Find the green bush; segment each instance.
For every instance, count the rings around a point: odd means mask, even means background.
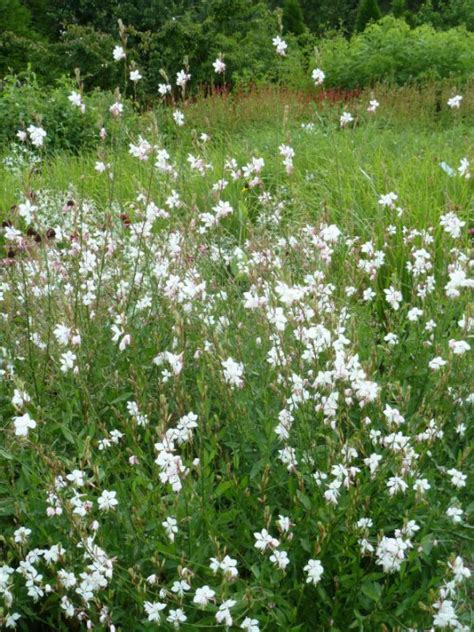
[[[69,102],[68,97],[77,87],[72,80],[63,78],[56,83],[54,87],[46,91],[40,85],[35,74],[31,70],[16,76],[10,75],[5,78],[0,90],[0,144],[4,145],[15,140],[17,131],[25,129],[31,124],[40,125],[48,132],[44,148],[52,151],[63,149],[74,151],[93,146],[98,140],[98,111],[107,109],[96,107],[107,98],[106,94],[97,92],[84,98],[87,110],[83,113]]]
[[[436,31],[433,27],[426,25],[411,29],[405,21],[388,16],[376,23],[369,25],[365,31],[348,40],[340,36],[322,41],[320,45],[321,64],[327,75],[327,85],[348,88],[363,87],[382,81],[389,81],[400,85],[408,82],[454,78],[459,82],[466,80],[474,70],[474,34],[461,27],[442,32]]]

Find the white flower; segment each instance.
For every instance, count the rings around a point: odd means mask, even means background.
[[[5,620],[5,627],[14,629],[17,627],[16,623],[21,617],[21,615],[17,613],[10,613],[12,614],[8,614]]]
[[[114,507],[118,505],[118,501],[116,498],[116,491],[110,491],[104,490],[101,495],[98,499],[98,506],[101,511],[108,511],[114,509]]]
[[[175,110],[173,113],[173,118],[175,122],[178,126],[183,126],[185,121],[184,116],[184,114],[179,110]]]
[[[460,166],[458,168],[458,172],[460,176],[465,178],[466,179],[470,179],[471,177],[470,168],[470,164],[467,158],[462,158],[460,162]]]
[[[312,71],[312,78],[316,86],[317,86],[321,85],[324,81],[325,77],[325,73],[319,68],[317,68]]]
[[[224,623],[228,627],[232,626],[233,622],[232,617],[230,613],[230,609],[237,603],[235,600],[230,599],[223,602],[219,607],[218,611],[215,616],[217,623]]]
[[[68,352],[62,353],[60,358],[61,364],[60,368],[63,373],[67,373],[70,369],[71,370],[75,369],[75,362],[77,358],[76,354],[70,351],[66,351]]]
[[[430,369],[434,370],[432,371],[437,371],[447,364],[448,363],[439,356],[437,356],[431,360],[428,365]]]
[[[148,616],[148,621],[160,623],[160,612],[166,608],[166,604],[159,602],[150,602],[146,601],[144,604],[145,611]]]
[[[17,416],[13,417],[13,420],[15,428],[15,435],[20,436],[27,437],[29,429],[34,429],[37,425],[36,421],[33,420],[28,413],[21,416]]]
[[[166,620],[168,622],[173,624],[175,628],[179,628],[180,624],[187,621],[187,617],[182,609],[178,608],[179,609],[172,609],[169,611],[169,615]]]
[[[172,86],[170,84],[166,83],[160,83],[158,86],[158,91],[160,95],[164,97],[168,94],[170,94],[172,90]]]
[[[30,125],[27,129],[32,143],[35,147],[39,147],[43,146],[44,140],[46,136],[46,132],[43,128],[32,125]]]
[[[247,632],[260,632],[259,622],[255,619],[251,619],[250,617],[246,617],[243,621],[240,626],[240,630],[241,628]]]
[[[456,96],[450,98],[447,102],[447,105],[452,109],[459,109],[460,106],[463,99],[464,98],[460,95],[454,95]]]
[[[244,370],[244,365],[235,361],[230,357],[226,360],[221,362],[224,372],[224,378],[227,383],[232,387],[236,387],[241,388],[244,383],[242,378]]]
[[[118,45],[116,45],[113,50],[113,60],[117,62],[123,59],[125,59],[126,55],[126,54],[122,46]]]
[[[450,349],[452,350],[455,355],[462,355],[471,349],[471,346],[467,342],[462,340],[458,341],[458,340],[451,339],[448,344]]]
[[[278,547],[280,543],[277,539],[272,537],[266,529],[262,529],[262,532],[255,532],[254,536],[256,540],[254,547],[263,552],[268,548],[274,549]]]
[[[274,46],[276,50],[276,53],[281,56],[286,56],[286,50],[288,46],[286,42],[279,36],[277,36],[272,39],[273,46]]]
[[[14,531],[14,541],[17,543],[23,544],[27,542],[29,535],[32,533],[31,529],[23,527],[19,527],[18,529]]]
[[[73,91],[69,96],[68,99],[73,106],[80,108],[81,112],[85,112],[86,107],[82,100],[82,96],[77,92]]]
[[[213,67],[216,74],[222,74],[224,73],[226,68],[226,64],[223,62],[222,58],[217,58],[213,63]]]
[[[403,297],[401,292],[397,290],[392,286],[388,287],[390,288],[384,289],[384,293],[387,301],[392,308],[396,311],[398,311],[401,302]]]
[[[320,561],[311,558],[303,569],[307,574],[306,583],[311,583],[316,586],[320,581],[324,571],[324,569]]]
[[[183,89],[184,89],[187,83],[191,78],[191,74],[188,73],[184,70],[182,70],[177,73],[176,80],[176,84]]]
[[[290,561],[287,552],[276,549],[270,557],[270,561],[281,570],[285,570]]]
[[[18,139],[22,142],[25,142],[27,139],[27,134],[26,132],[22,130],[18,130],[16,135]]]
[[[193,598],[193,602],[201,607],[205,607],[209,602],[214,599],[215,595],[215,591],[210,588],[210,587],[206,585],[197,589]]]
[[[422,478],[424,479],[417,479],[413,485],[413,490],[421,494],[430,489],[431,487],[426,478]]]
[[[461,229],[465,226],[465,222],[459,219],[454,212],[449,212],[440,216],[440,223],[443,227],[445,232],[455,239],[460,237],[461,233]]]
[[[379,103],[377,100],[373,99],[371,101],[370,99],[369,105],[367,109],[367,112],[371,113],[375,113],[380,104]]]
[[[109,108],[109,112],[115,117],[119,117],[123,112],[123,104],[120,102],[116,102],[111,106]]]
[[[465,512],[461,509],[456,507],[449,507],[446,512],[446,515],[451,519],[453,523],[459,523],[462,521],[462,517],[464,513]]]
[[[137,82],[142,79],[142,76],[139,70],[135,69],[135,70],[130,71],[130,80],[133,82]]]
[[[351,113],[349,112],[344,111],[342,115],[340,117],[340,127],[345,127],[350,123],[354,121],[354,119]]]
[[[467,476],[460,471],[454,468],[450,468],[452,469],[447,470],[447,474],[451,477],[451,481],[452,485],[459,489],[465,487],[466,485]]]
[[[438,611],[435,615],[433,619],[433,625],[439,628],[458,627],[459,622],[453,606],[453,602],[449,600],[446,600],[435,603],[434,606]]]
[[[395,209],[395,203],[398,199],[398,195],[397,194],[393,192],[389,192],[389,193],[381,195],[378,201],[379,205],[383,207],[387,207],[391,209]]]
[[[171,542],[173,542],[175,538],[175,534],[179,533],[178,532],[177,521],[174,517],[169,517],[164,521],[162,522],[162,526],[164,527],[168,537],[169,538]]]
[[[393,573],[400,570],[401,564],[405,558],[405,552],[409,546],[402,538],[389,538],[384,536],[378,544],[376,552],[377,558],[377,564],[381,565],[385,573]]]

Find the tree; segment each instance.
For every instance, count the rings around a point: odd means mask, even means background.
[[[299,0],[285,0],[283,7],[283,14],[282,18],[284,30],[287,33],[291,33],[295,35],[300,35],[305,31],[305,27],[303,13],[300,5]]]
[[[356,15],[355,30],[358,32],[362,32],[365,28],[369,22],[379,20],[382,16],[377,0],[360,0]]]
[[[21,4],[19,0],[0,0],[0,23],[2,28],[2,32],[7,32],[14,33],[17,35],[25,35],[30,34],[31,15],[28,9]]]

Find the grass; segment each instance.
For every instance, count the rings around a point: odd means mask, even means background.
[[[3,614],[19,612],[18,629],[85,629],[89,620],[99,629],[142,630],[175,628],[176,609],[183,610],[182,630],[238,628],[249,618],[259,621],[251,630],[394,631],[442,628],[442,618],[466,631],[474,623],[468,596],[473,500],[469,490],[472,404],[469,338],[473,320],[468,281],[453,282],[454,272],[469,274],[472,181],[456,173],[461,159],[472,155],[472,93],[466,92],[461,111],[435,111],[435,91],[379,90],[380,109],[373,117],[366,112],[370,92],[344,105],[357,119],[349,128],[339,129],[340,103],[318,106],[293,93],[272,91],[188,103],[184,128],[172,127],[168,110],[158,109],[142,116],[141,131],[151,144],[168,149],[174,172],[156,172],[154,156],[142,162],[128,153],[128,143],[137,141],[138,130],[123,121],[117,135],[95,153],[49,155],[36,169],[2,174],[1,208],[22,235],[1,237],[4,253],[0,287],[3,295],[0,467],[2,546],[5,563],[14,570],[0,586],[9,586]],[[264,157],[262,173],[232,175],[225,162],[234,157],[240,169],[254,157]],[[16,205],[28,197],[36,205],[29,237]],[[219,200],[228,202],[233,209],[206,231],[203,213],[215,213]],[[283,144],[294,148],[293,170],[287,174],[278,148]],[[261,552],[255,546],[262,528],[278,539]],[[94,170],[96,159],[112,164],[113,179]],[[394,208],[382,205],[379,198],[392,191],[399,195]],[[26,413],[36,424],[23,437],[18,429]],[[198,599],[203,585],[214,591],[207,606]],[[387,300],[387,289],[400,291],[399,306]],[[310,559],[322,564],[322,576],[307,569]],[[201,158],[200,171],[189,167],[188,154]],[[152,219],[150,202],[170,216]],[[106,505],[103,492],[115,491],[117,504]],[[224,556],[234,559],[239,576],[233,577]],[[222,177],[229,182],[221,194],[212,187]],[[451,178],[438,166],[443,161],[456,171]],[[169,204],[173,190],[179,193],[180,205]],[[438,369],[429,366],[435,357],[446,363]],[[163,522],[176,518],[176,534]],[[210,557],[219,560],[217,573],[210,568]],[[190,585],[181,596],[176,581]]]

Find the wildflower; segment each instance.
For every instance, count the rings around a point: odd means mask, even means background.
[[[185,121],[184,118],[184,114],[179,110],[175,110],[173,113],[173,118],[177,126],[183,126]]]
[[[455,468],[450,468],[452,469],[447,470],[447,474],[451,477],[451,481],[452,485],[459,489],[465,487],[466,485],[467,476]]]
[[[447,363],[442,357],[438,356],[437,356],[431,360],[428,364],[429,368],[433,370],[433,371],[437,371],[447,364]]]
[[[213,67],[216,74],[222,74],[225,72],[226,66],[221,57],[218,57],[213,63]]]
[[[351,113],[349,112],[344,111],[340,117],[340,127],[343,128],[347,126],[350,123],[354,121],[354,119]]]
[[[409,546],[402,538],[389,538],[384,536],[378,544],[376,551],[377,561],[375,562],[383,567],[384,572],[389,573],[393,573],[400,570],[401,564],[405,558],[405,552]]]
[[[440,223],[443,227],[445,232],[450,235],[454,239],[460,238],[461,233],[461,229],[465,226],[465,222],[459,219],[454,212],[449,212],[440,216]]]
[[[160,612],[166,608],[166,604],[159,602],[152,602],[146,601],[144,604],[145,611],[148,616],[148,621],[155,622],[159,623],[161,619]]]
[[[254,532],[254,537],[256,541],[254,547],[263,552],[268,548],[274,549],[278,547],[280,543],[277,539],[272,537],[266,529],[262,529],[262,532]]]
[[[452,109],[459,109],[463,98],[461,95],[454,95],[456,96],[450,98],[447,102],[447,105]]]
[[[418,493],[422,494],[424,493],[431,488],[431,487],[426,478],[422,478],[424,479],[417,479],[413,485],[413,490],[417,492]]]
[[[401,477],[395,476],[388,479],[387,485],[389,492],[390,496],[394,496],[396,493],[400,492],[404,493],[408,488],[407,484]]]
[[[167,622],[172,623],[175,628],[179,628],[181,623],[185,623],[187,621],[187,617],[182,609],[178,608],[179,609],[171,609],[167,618]]]
[[[379,103],[376,99],[372,99],[371,101],[370,99],[369,105],[367,109],[367,112],[371,113],[375,113],[378,108],[380,104]]]
[[[238,575],[237,564],[237,560],[230,557],[231,556],[226,555],[221,562],[215,558],[211,558],[211,562],[210,566],[211,570],[215,573],[219,570],[221,570],[227,579],[235,579]]]
[[[32,143],[35,147],[39,147],[43,146],[45,137],[47,136],[46,132],[43,128],[32,125],[30,125],[27,129]]]
[[[165,529],[167,535],[171,542],[174,542],[175,538],[175,534],[178,533],[177,520],[173,517],[168,517],[164,522],[163,520],[162,525]]]
[[[14,531],[14,541],[17,543],[24,544],[27,542],[28,538],[32,532],[30,528],[21,527]]]
[[[109,107],[109,112],[115,117],[119,117],[123,112],[123,108],[124,110],[123,104],[120,102],[116,102]]]
[[[316,586],[321,580],[324,570],[323,566],[319,560],[310,559],[303,569],[307,574],[306,583],[311,583]]]
[[[113,50],[113,57],[114,61],[118,62],[119,61],[126,58],[126,54],[122,46],[118,45],[116,45]]]
[[[13,420],[15,428],[15,435],[18,436],[27,437],[30,429],[34,429],[37,425],[36,421],[33,420],[28,413],[21,416],[17,416],[13,417]]]
[[[104,490],[101,495],[98,499],[98,506],[101,511],[107,511],[112,510],[118,505],[118,501],[116,498],[116,491],[110,491]]]
[[[61,372],[65,373],[76,368],[75,366],[75,362],[77,358],[76,354],[70,351],[61,354],[60,360],[61,362]]]
[[[325,74],[321,69],[317,68],[312,71],[312,78],[316,86],[322,85],[322,82],[323,84],[325,78]]]
[[[398,311],[400,304],[402,300],[402,296],[401,292],[397,290],[392,286],[388,287],[390,288],[384,289],[384,293],[387,301],[392,308],[396,311]]]
[[[459,523],[462,521],[462,517],[464,513],[465,512],[461,509],[453,506],[454,507],[449,507],[446,512],[446,515],[451,519],[453,523]]]
[[[4,623],[6,628],[10,628],[14,629],[17,627],[16,622],[21,618],[21,614],[14,612],[16,613],[11,613],[7,615]]]
[[[452,350],[455,355],[462,355],[471,349],[471,346],[465,341],[461,340],[457,340],[451,339],[448,344],[449,348]]]
[[[210,588],[210,587],[206,585],[197,589],[192,602],[196,604],[201,607],[206,607],[210,600],[214,600],[215,595],[215,591]]]
[[[391,209],[395,209],[395,203],[398,199],[398,195],[397,194],[393,192],[389,192],[389,193],[381,195],[378,201],[379,205],[383,207],[387,207]]]
[[[68,98],[71,104],[80,109],[82,113],[84,113],[86,108],[86,107],[82,100],[82,96],[78,93],[74,91],[72,91]]]
[[[453,602],[449,600],[446,600],[435,603],[434,606],[438,611],[435,615],[433,619],[433,624],[435,627],[442,628],[454,627],[458,628],[459,621],[453,606]]]
[[[232,387],[236,387],[241,388],[244,383],[242,378],[244,370],[244,365],[235,361],[230,357],[226,360],[221,362],[224,372],[224,378],[227,383]]]
[[[465,178],[466,179],[470,179],[471,177],[470,168],[470,164],[466,157],[460,160],[460,165],[458,168],[458,172],[460,176]]]
[[[270,561],[276,565],[280,570],[285,570],[290,561],[287,552],[276,549],[270,557]]]
[[[221,604],[215,616],[217,623],[224,623],[228,627],[232,626],[233,622],[232,617],[230,613],[230,609],[237,604],[236,600],[228,599]]]
[[[137,69],[131,71],[129,76],[131,81],[136,83],[137,82],[142,79],[142,76],[138,69],[137,71]]]
[[[161,83],[159,84],[158,85],[158,90],[159,94],[163,97],[171,93],[172,89],[171,85],[167,83]]]
[[[240,629],[244,630],[246,632],[260,632],[260,629],[258,620],[250,618],[251,617],[246,617],[242,622],[240,626]]]
[[[191,78],[191,75],[184,70],[182,70],[177,73],[176,84],[183,89],[184,89],[187,83]]]
[[[286,51],[288,46],[286,42],[279,36],[277,36],[272,39],[272,43],[276,50],[276,53],[281,56],[286,56]]]

